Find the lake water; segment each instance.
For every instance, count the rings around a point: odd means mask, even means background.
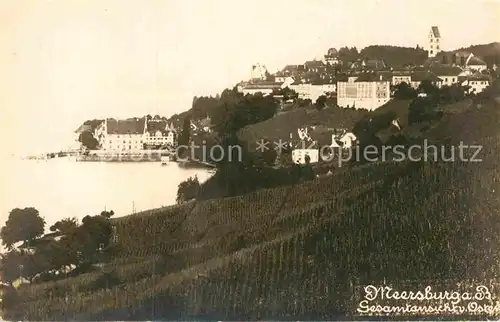
[[[158,162],[117,163],[77,162],[67,158],[58,158],[47,160],[20,160],[11,158],[1,160],[0,169],[1,180],[0,197],[0,226],[3,226],[8,217],[9,211],[14,208],[35,207],[45,219],[48,227],[55,222],[66,217],[75,217],[80,219],[87,215],[96,215],[105,209],[115,211],[115,217],[127,215],[134,211],[140,211],[175,204],[178,183],[196,174],[201,182],[209,178],[211,174],[210,170],[202,169],[187,169],[179,167],[177,163],[173,163],[163,166]]]

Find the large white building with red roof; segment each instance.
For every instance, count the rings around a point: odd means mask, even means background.
[[[103,121],[96,129],[94,136],[100,143],[101,150],[108,152],[136,152],[144,150],[145,146],[156,147],[168,145],[173,146],[175,141],[175,136],[176,132],[172,125],[163,120],[147,120],[146,116],[141,118],[132,118],[121,120],[111,119],[109,118]]]

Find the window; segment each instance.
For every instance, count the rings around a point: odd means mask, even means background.
[[[438,50],[440,49],[438,44],[436,47],[437,51]]]
[[[430,54],[433,54],[433,51],[431,49]]]

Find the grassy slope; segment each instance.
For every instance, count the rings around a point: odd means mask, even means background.
[[[297,108],[291,111],[280,114],[269,120],[259,123],[250,125],[241,130],[239,133],[240,138],[251,143],[263,138],[269,140],[275,140],[279,139],[288,140],[291,132],[297,138],[297,129],[301,127],[308,126],[320,125],[325,128],[342,128],[350,130],[358,120],[362,118],[367,112],[358,110],[338,108],[334,107],[328,108],[318,111],[313,107],[305,107],[301,108]]]
[[[418,280],[493,276],[492,260],[499,256],[491,243],[497,242],[499,201],[497,195],[500,170],[497,153],[500,149],[500,138],[484,139],[483,163],[413,164],[372,164],[352,170],[339,170],[332,176],[295,186],[264,190],[243,196],[176,206],[137,216],[125,217],[116,221],[119,246],[123,245],[121,257],[106,266],[117,271],[121,284],[106,290],[95,290],[91,286],[101,273],[91,273],[56,282],[22,287],[20,291],[24,301],[21,308],[27,319],[40,320],[77,318],[82,319],[114,319],[187,318],[200,316],[224,319],[285,318],[320,319],[334,316],[333,308],[342,311],[352,311],[350,282],[411,279]],[[482,121],[494,119],[494,111],[486,109],[469,109],[444,123],[436,130],[456,131],[465,124],[460,119],[471,120],[479,128]],[[491,123],[485,130],[473,133],[477,138],[498,132]]]

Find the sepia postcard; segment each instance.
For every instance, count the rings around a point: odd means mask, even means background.
[[[500,316],[500,1],[462,0],[182,0],[0,0],[0,151],[0,321],[286,321],[425,320],[499,320]]]

